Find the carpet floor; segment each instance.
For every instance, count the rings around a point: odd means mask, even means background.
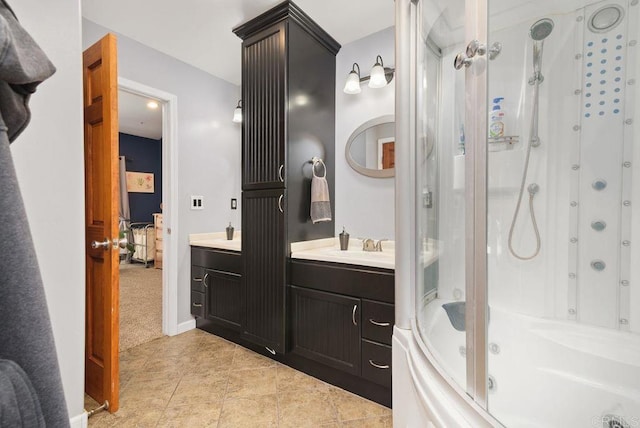
[[[150,341],[156,338],[162,337],[162,269],[146,268],[142,265],[128,264],[121,265],[120,272],[120,352]]]

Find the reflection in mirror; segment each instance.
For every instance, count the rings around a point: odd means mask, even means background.
[[[393,115],[388,115],[373,119],[364,123],[353,132],[346,145],[345,154],[347,161],[352,168],[363,175],[380,178],[395,176],[395,124]]]

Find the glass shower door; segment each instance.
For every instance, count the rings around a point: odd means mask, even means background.
[[[466,249],[465,148],[465,70],[455,72],[453,65],[456,56],[464,47],[465,0],[425,0],[418,4],[418,30],[417,57],[420,64],[416,78],[416,212],[417,235],[416,294],[416,318],[419,334],[431,355],[453,381],[465,392],[467,385],[467,356],[465,306],[465,273],[464,264]]]

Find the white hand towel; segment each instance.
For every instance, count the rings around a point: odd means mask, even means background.
[[[320,160],[314,162],[312,169],[313,171],[313,176],[311,186],[311,202],[310,215],[312,223],[327,222],[332,220],[331,211],[329,188],[326,178],[326,165]],[[318,176],[315,170],[317,164],[321,164],[324,169],[324,176]]]

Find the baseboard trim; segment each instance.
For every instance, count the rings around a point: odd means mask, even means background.
[[[71,418],[70,421],[70,428],[87,428],[88,426],[88,414],[85,410],[81,414]]]
[[[195,319],[191,319],[191,320],[178,324],[176,334],[180,334],[185,332],[196,328],[196,321]]]

